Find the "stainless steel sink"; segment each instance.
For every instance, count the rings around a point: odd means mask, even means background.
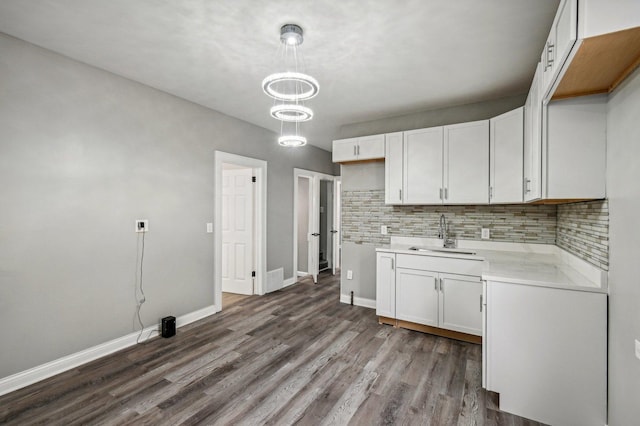
[[[450,253],[468,255],[476,255],[476,252],[466,250],[447,248],[431,248],[417,247],[413,246],[415,247],[411,247],[408,249],[413,251],[428,252],[435,252]]]

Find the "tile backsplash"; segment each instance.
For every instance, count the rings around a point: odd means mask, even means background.
[[[540,205],[503,205],[425,206],[398,206],[384,205],[384,190],[366,190],[362,191],[342,191],[342,241],[360,243],[388,244],[391,235],[401,236],[437,238],[440,214],[445,214],[454,238],[480,240],[481,236],[481,228],[490,228],[491,240],[497,241],[554,244],[556,239],[556,206]],[[380,225],[387,225],[389,234],[380,235]]]
[[[360,244],[388,244],[391,236],[426,237],[437,238],[440,214],[445,214],[454,238],[476,240],[481,240],[481,228],[489,228],[492,241],[550,244],[555,244],[588,262],[606,270],[608,266],[608,210],[606,200],[562,205],[475,205],[453,206],[393,206],[384,204],[384,190],[342,191],[342,241]],[[388,226],[388,235],[381,235],[381,225]]]
[[[609,219],[608,203],[606,199],[595,201],[558,205],[557,216],[557,230],[556,245],[570,252],[592,264],[608,271],[608,263],[609,241],[608,235]]]

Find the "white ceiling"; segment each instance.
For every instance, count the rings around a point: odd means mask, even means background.
[[[280,125],[268,113],[273,101],[262,92],[261,81],[266,75],[276,71],[280,25],[294,22],[303,28],[305,38],[302,46],[307,72],[320,82],[320,94],[306,104],[315,111],[315,119],[303,125],[303,132],[312,144],[328,150],[341,125],[425,110],[488,100],[526,92],[559,0],[285,0],[1,0],[0,5],[0,31],[81,61],[266,128],[279,132]]]

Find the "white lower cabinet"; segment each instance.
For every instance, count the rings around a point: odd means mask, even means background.
[[[482,335],[482,319],[481,306],[482,284],[480,278],[482,261],[420,255],[397,254],[386,252],[377,252],[377,279],[376,314],[380,316],[479,336]]]
[[[511,283],[488,281],[486,285],[486,332],[484,339],[483,369],[486,376],[485,385],[488,390],[500,393],[500,410],[548,424],[559,425],[606,425],[607,375],[607,295],[603,293],[569,290]]]
[[[399,268],[396,272],[396,319],[409,321],[414,323],[438,327],[439,322],[438,309],[438,303],[439,295],[436,287],[438,274],[436,272]]]

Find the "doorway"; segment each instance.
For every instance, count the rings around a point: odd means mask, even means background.
[[[338,214],[340,193],[338,188],[339,177],[324,174],[300,169],[294,169],[294,269],[297,273],[298,277],[311,276],[316,284],[317,283],[319,271],[330,270],[334,275],[339,264],[339,245],[340,239]]]
[[[216,151],[214,155],[214,248],[214,303],[217,311],[223,310],[222,297],[223,286],[227,290],[231,284],[234,293],[264,295],[264,285],[266,278],[266,241],[267,165],[266,161]]]

